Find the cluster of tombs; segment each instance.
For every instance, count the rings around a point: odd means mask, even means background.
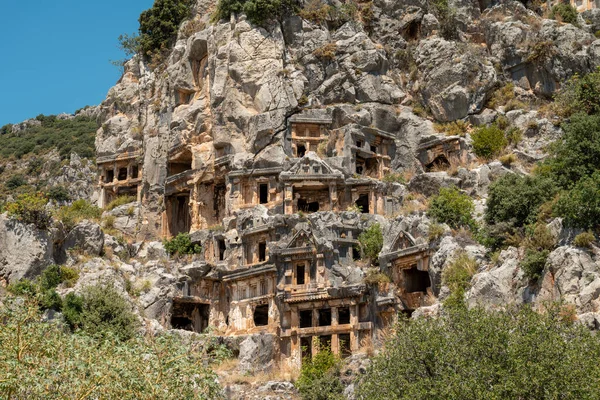
[[[429,304],[432,294],[428,270],[429,251],[427,246],[418,245],[407,232],[400,234],[389,251],[381,256],[380,266],[391,278],[391,283],[385,287],[374,288],[364,284],[357,261],[360,256],[357,246],[358,226],[332,225],[333,232],[327,239],[312,231],[309,225],[288,226],[286,221],[301,219],[312,213],[352,211],[388,216],[394,215],[401,199],[396,195],[397,185],[385,183],[396,151],[395,135],[370,127],[350,125],[331,130],[332,118],[324,114],[293,115],[283,144],[288,157],[283,165],[236,170],[231,168],[232,155],[224,149],[215,149],[215,158],[208,164],[197,160],[189,147],[182,143],[168,149],[164,187],[164,204],[161,224],[163,237],[170,238],[182,232],[210,232],[198,240],[204,249],[202,270],[212,272],[191,277],[173,301],[171,327],[203,332],[210,325],[226,335],[261,333],[276,334],[280,339],[280,353],[283,361],[299,362],[303,357],[318,351],[319,343],[329,345],[335,353],[350,354],[369,342],[379,329],[385,328],[399,311],[410,313],[415,308]],[[125,154],[98,158],[102,207],[119,195],[134,195],[141,201],[142,173],[139,163],[140,152],[133,151]],[[464,159],[466,152],[463,139],[450,137],[421,143],[417,157],[426,171],[448,168],[452,159]],[[245,221],[239,215],[253,210],[258,206],[266,207],[270,216],[280,216],[280,224]],[[218,228],[227,217],[235,217],[239,237],[233,241]],[[332,272],[341,268],[350,270],[344,280]]]

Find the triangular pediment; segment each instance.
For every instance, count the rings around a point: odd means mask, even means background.
[[[326,162],[319,157],[315,152],[309,152],[294,164],[285,174],[289,176],[303,176],[314,175],[343,176],[341,172],[334,169]]]
[[[393,243],[391,250],[392,252],[412,247],[416,245],[414,238],[408,232],[404,231],[400,231],[396,237]]]
[[[288,244],[286,248],[290,249],[291,248],[296,248],[315,247],[313,233],[305,229],[301,229],[295,234]]]

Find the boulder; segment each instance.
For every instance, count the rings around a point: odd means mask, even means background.
[[[274,359],[276,354],[278,339],[276,335],[270,334],[256,334],[252,335],[248,335],[240,344],[239,353],[239,367],[242,372],[246,373],[267,372],[274,366]]]
[[[104,244],[104,233],[98,224],[87,220],[83,220],[74,227],[67,235],[63,244],[63,249],[66,250],[76,248],[81,250],[91,255],[102,255]]]

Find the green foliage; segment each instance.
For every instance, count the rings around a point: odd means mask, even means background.
[[[450,6],[448,0],[431,0],[429,4],[440,25],[440,34],[447,40],[453,40],[458,38],[458,22],[456,16],[456,9]]]
[[[583,232],[575,236],[574,241],[573,239],[573,244],[578,247],[588,248],[592,246],[591,245],[595,240],[595,235],[590,231],[586,231],[588,232]]]
[[[35,399],[85,399],[92,398],[132,400],[137,399],[168,399],[172,398],[210,400],[223,398],[214,373],[204,366],[202,348],[198,343],[186,344],[175,335],[147,336],[123,342],[111,335],[99,340],[84,334],[73,334],[64,331],[59,324],[42,322],[40,313],[35,304],[23,304],[8,298],[0,307],[0,319],[3,323],[0,335],[0,398]]]
[[[37,293],[38,289],[35,283],[28,279],[23,278],[15,283],[11,284],[7,288],[9,292],[13,293],[14,295],[23,296],[33,296]]]
[[[153,6],[149,9],[141,13],[139,20],[139,30],[140,34],[138,38],[122,35],[120,41],[122,46],[127,46],[131,48],[139,46],[139,52],[145,57],[150,58],[158,52],[162,52],[170,48],[174,43],[180,23],[186,18],[190,16],[192,2],[189,0],[155,0]]]
[[[65,202],[70,200],[70,195],[67,189],[63,186],[57,186],[52,186],[45,195],[50,199],[59,202]]]
[[[552,157],[545,162],[545,167],[549,170],[553,177],[561,187],[568,189],[578,182],[582,177],[591,175],[597,169],[600,164],[600,115],[591,115],[577,114],[571,118],[570,122],[563,125],[564,135],[554,143],[550,150]]]
[[[574,324],[565,318],[561,309],[555,306],[541,315],[525,306],[507,311],[487,311],[481,308],[459,308],[443,314],[439,317],[401,321],[391,338],[357,385],[357,399],[372,400],[407,399],[561,399],[570,400],[599,398],[600,366],[597,361],[600,356],[600,337],[580,324]]]
[[[383,236],[382,232],[381,227],[378,223],[372,225],[361,233],[358,237],[358,240],[364,256],[368,258],[371,263],[376,263],[378,259],[381,250],[383,246]]]
[[[23,186],[27,184],[27,182],[23,176],[18,174],[14,175],[13,175],[6,180],[5,184],[5,188],[9,190],[13,190],[21,186]]]
[[[474,206],[473,200],[466,194],[461,192],[454,186],[449,188],[441,188],[439,194],[431,198],[427,215],[442,223],[446,223],[453,228],[468,227],[473,229],[477,226],[473,218]]]
[[[323,24],[328,19],[331,8],[330,6],[326,4],[321,0],[308,0],[302,9],[297,13],[300,17],[316,24]]]
[[[487,103],[487,107],[493,109],[506,105],[507,103],[515,98],[514,87],[514,83],[510,82],[495,90],[490,98]]]
[[[445,231],[443,225],[436,223],[432,223],[429,225],[428,232],[428,238],[430,242],[438,239],[444,235]]]
[[[403,174],[401,173],[395,172],[391,172],[393,173],[387,173],[382,179],[383,182],[392,183],[396,183],[405,184],[406,180]]]
[[[364,279],[364,283],[370,285],[375,285],[386,284],[391,282],[390,278],[384,273],[380,272],[378,268],[372,268],[367,271]]]
[[[541,250],[527,249],[525,255],[524,259],[521,261],[520,266],[523,270],[525,274],[529,279],[536,280],[540,278],[546,262],[549,252],[548,250]]]
[[[438,132],[442,132],[450,136],[458,136],[465,137],[466,133],[469,128],[469,123],[462,120],[456,120],[456,121],[445,123],[436,123],[433,125],[434,129]]]
[[[100,338],[113,336],[121,340],[127,340],[133,337],[138,326],[138,322],[136,317],[131,310],[131,306],[120,294],[111,283],[85,287],[82,293],[82,305],[80,314],[76,316],[75,307],[70,309],[73,319],[68,321],[70,325],[76,322],[80,322],[80,328],[87,334],[91,336]],[[78,304],[78,300],[74,300],[72,304]]]
[[[293,12],[297,8],[295,0],[219,0],[216,11],[213,16],[213,20],[217,20],[228,19],[232,13],[244,13],[250,22],[257,25],[261,25],[265,23],[267,19],[279,19],[284,16]]]
[[[461,250],[454,254],[454,260],[442,271],[442,281],[450,290],[450,295],[446,300],[444,304],[447,306],[459,305],[463,303],[464,293],[468,289],[472,277],[477,271],[477,265],[476,260],[469,255],[466,251]]]
[[[550,252],[556,245],[556,239],[544,223],[538,223],[527,227],[527,236],[523,243],[525,248],[525,256],[520,265],[524,272],[526,277],[532,280],[539,279],[543,270],[548,256]]]
[[[558,3],[551,8],[550,17],[552,19],[559,20],[563,22],[572,24],[577,26],[577,17],[578,13],[575,7],[568,3]]]
[[[488,224],[493,224],[501,222],[508,222],[517,227],[520,227],[528,223],[534,222],[536,218],[541,205],[552,198],[556,194],[557,189],[552,179],[544,177],[530,176],[523,176],[516,174],[505,174],[490,185],[488,192],[488,196],[487,207],[485,213],[485,219]]]
[[[138,199],[134,196],[130,195],[125,195],[117,197],[113,200],[106,206],[106,210],[110,211],[117,207],[136,201]]]
[[[581,112],[589,114],[595,114],[600,112],[600,67],[593,72],[585,75],[583,77],[578,74],[574,74],[564,85],[555,96],[557,106],[556,109],[561,115],[566,117]]]
[[[46,209],[48,199],[41,194],[30,194],[26,193],[19,196],[16,201],[8,203],[6,206],[6,210],[10,216],[27,224],[34,224],[39,229],[46,229],[51,226],[52,219],[50,214]]]
[[[340,376],[341,360],[327,348],[321,348],[317,354],[313,357],[307,357],[302,360],[302,366],[300,374],[296,384],[303,400],[341,400],[345,398],[343,395],[343,386],[340,380]]]
[[[98,127],[94,119],[88,117],[80,116],[70,119],[58,119],[54,116],[45,116],[41,115],[36,118],[41,122],[41,126],[30,126],[23,131],[16,133],[7,130],[5,134],[0,135],[0,156],[4,158],[14,157],[20,158],[27,154],[42,154],[55,147],[63,159],[69,157],[72,151],[80,156],[90,158],[95,155],[95,133]]]
[[[201,246],[197,244],[192,244],[191,238],[189,233],[184,233],[182,232],[170,240],[164,240],[163,243],[166,251],[169,255],[180,254],[178,255],[189,254],[200,254],[202,250]]]
[[[88,200],[80,199],[67,206],[61,207],[56,213],[56,218],[63,222],[63,223],[68,230],[72,229],[77,223],[85,219],[92,220],[97,220],[101,217],[102,211],[101,209],[93,205]]]
[[[508,142],[502,129],[500,129],[497,125],[493,124],[493,125],[477,128],[471,135],[473,142],[473,151],[478,156],[486,159],[490,159],[498,156],[503,149],[507,146]]]
[[[570,191],[564,191],[560,196],[555,206],[554,210],[557,215],[563,217],[564,221],[567,225],[587,229],[591,229],[597,227],[600,220],[600,170],[590,176],[581,178]]]

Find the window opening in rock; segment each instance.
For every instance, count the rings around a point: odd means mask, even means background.
[[[298,264],[296,267],[296,283],[297,285],[301,285],[305,284],[305,265],[303,264]]]
[[[368,214],[369,212],[369,195],[367,194],[360,194],[358,199],[356,200],[355,205],[360,209],[362,213],[364,213]]]
[[[260,184],[259,185],[259,198],[260,204],[264,204],[268,203],[268,184],[264,183]]]
[[[413,268],[403,270],[404,280],[404,288],[407,293],[422,292],[426,292],[426,289],[431,286],[429,274],[427,271],[421,271],[416,268],[416,266],[411,267]]]
[[[377,153],[377,146],[371,144],[370,147],[370,151],[374,153]]]
[[[349,324],[350,322],[350,311],[349,307],[342,307],[338,308],[338,324],[341,325]]]
[[[132,165],[132,170],[131,175],[132,179],[134,179],[138,178],[139,173],[139,169],[138,165],[134,165],[133,167]]]
[[[297,145],[296,156],[300,158],[305,156],[306,152],[306,147],[303,145]]]
[[[119,181],[126,180],[127,178],[127,169],[125,166],[124,168],[120,168],[118,172],[118,179]]]
[[[361,148],[363,147],[363,142],[361,140],[357,140],[355,144],[356,144],[356,147]]]
[[[357,261],[361,259],[360,249],[356,247],[354,247],[352,248],[352,252],[353,260],[356,261]]]
[[[301,349],[302,359],[304,359],[312,357],[312,337],[302,337],[300,340],[300,345]]]
[[[201,333],[208,327],[209,309],[209,305],[205,304],[187,303],[174,301],[171,319],[171,326],[175,329],[181,329]]]
[[[322,335],[324,336],[319,336],[319,350],[324,350],[326,349],[331,350],[331,340],[332,336],[330,335]]]
[[[301,198],[299,199],[298,200],[298,210],[304,212],[315,212],[319,211],[319,202],[317,201],[313,202],[309,202],[306,200]]]
[[[254,318],[253,316],[255,326],[264,326],[268,325],[268,313],[269,309],[268,305],[261,305],[256,307],[254,311]]]
[[[346,358],[350,356],[352,354],[351,349],[350,336],[349,332],[344,334],[339,334],[338,337],[340,350],[340,354],[342,358]]]
[[[299,311],[299,324],[300,328],[308,328],[313,326],[312,317],[312,310],[303,310]]]
[[[339,257],[341,260],[345,260],[347,258],[348,252],[348,248],[345,246],[340,246],[338,252],[339,250]]]
[[[440,155],[434,159],[431,163],[426,166],[426,171],[428,172],[443,171],[447,170],[450,166],[450,162],[448,160],[445,155]]]
[[[327,309],[322,309],[318,310],[318,326],[329,326],[331,325],[332,317],[332,313],[330,308],[325,308]]]
[[[219,239],[218,242],[219,257],[219,261],[223,261],[225,259],[224,255],[226,250],[226,246],[225,241],[224,239]]]
[[[106,170],[105,181],[106,183],[110,183],[113,182],[114,178],[114,170],[110,169],[111,170]]]
[[[266,242],[260,242],[258,245],[258,261],[261,262],[265,261],[266,259]]]

